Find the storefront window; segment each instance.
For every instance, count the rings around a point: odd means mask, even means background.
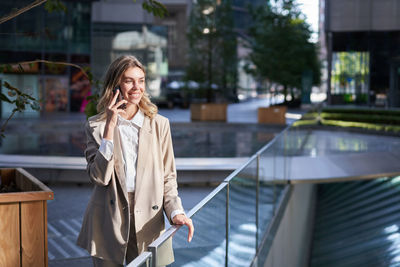
[[[348,103],[357,102],[366,104],[368,96],[369,63],[370,59],[368,52],[339,52],[333,53],[332,70],[331,90],[332,95],[344,96],[343,97],[344,102]]]
[[[68,105],[68,84],[69,86],[68,79],[64,76],[42,76],[39,81],[39,83],[41,86],[41,91],[44,95],[43,97],[44,101],[42,103],[42,110],[46,112],[60,112],[67,111]]]

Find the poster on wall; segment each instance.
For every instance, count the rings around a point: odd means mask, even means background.
[[[71,78],[70,107],[70,111],[75,112],[84,112],[85,107],[87,103],[86,98],[86,97],[90,95],[91,90],[91,86],[89,81],[88,79],[83,72],[79,69],[72,69],[71,74]]]
[[[41,90],[44,94],[42,105],[42,109],[46,112],[60,112],[67,111],[68,105],[68,78],[64,77],[58,77],[44,77],[40,79],[40,83],[44,88]]]

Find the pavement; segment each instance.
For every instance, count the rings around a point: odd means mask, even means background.
[[[70,183],[64,184],[50,184],[49,186],[53,191],[55,196],[54,200],[48,201],[48,254],[50,267],[67,267],[71,266],[78,267],[88,267],[92,266],[92,260],[86,251],[75,245],[76,240],[82,223],[83,215],[90,197],[91,192],[93,188],[91,184],[83,184],[79,185]],[[213,187],[183,187],[179,188],[179,194],[182,200],[185,211],[189,211],[193,207],[211,192]]]

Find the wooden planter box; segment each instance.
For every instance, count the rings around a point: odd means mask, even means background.
[[[193,103],[190,108],[191,112],[191,120],[194,121],[226,121],[227,119],[227,104],[225,103]]]
[[[2,184],[10,184],[12,180],[22,192],[8,193],[0,193],[0,265],[5,267],[26,266],[48,266],[47,229],[47,200],[51,200],[55,197],[52,191],[29,173],[22,169],[0,169],[1,180]]]
[[[258,108],[258,123],[271,124],[286,124],[286,119],[285,115],[287,110],[287,106],[271,106],[273,107],[269,107],[263,108],[265,107]]]

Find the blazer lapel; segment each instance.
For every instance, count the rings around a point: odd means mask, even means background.
[[[151,165],[148,159],[149,155],[151,154],[153,138],[152,137],[152,132],[149,118],[145,116],[143,124],[139,132],[138,154],[137,163],[137,169],[135,185],[135,202],[138,194],[136,192],[139,192],[142,182],[144,178],[145,171],[147,166]]]
[[[115,127],[114,134],[114,160],[115,168],[117,175],[117,177],[121,185],[124,192],[127,196],[126,179],[125,166],[125,162],[123,156],[121,146],[120,134],[118,128],[119,127]]]

